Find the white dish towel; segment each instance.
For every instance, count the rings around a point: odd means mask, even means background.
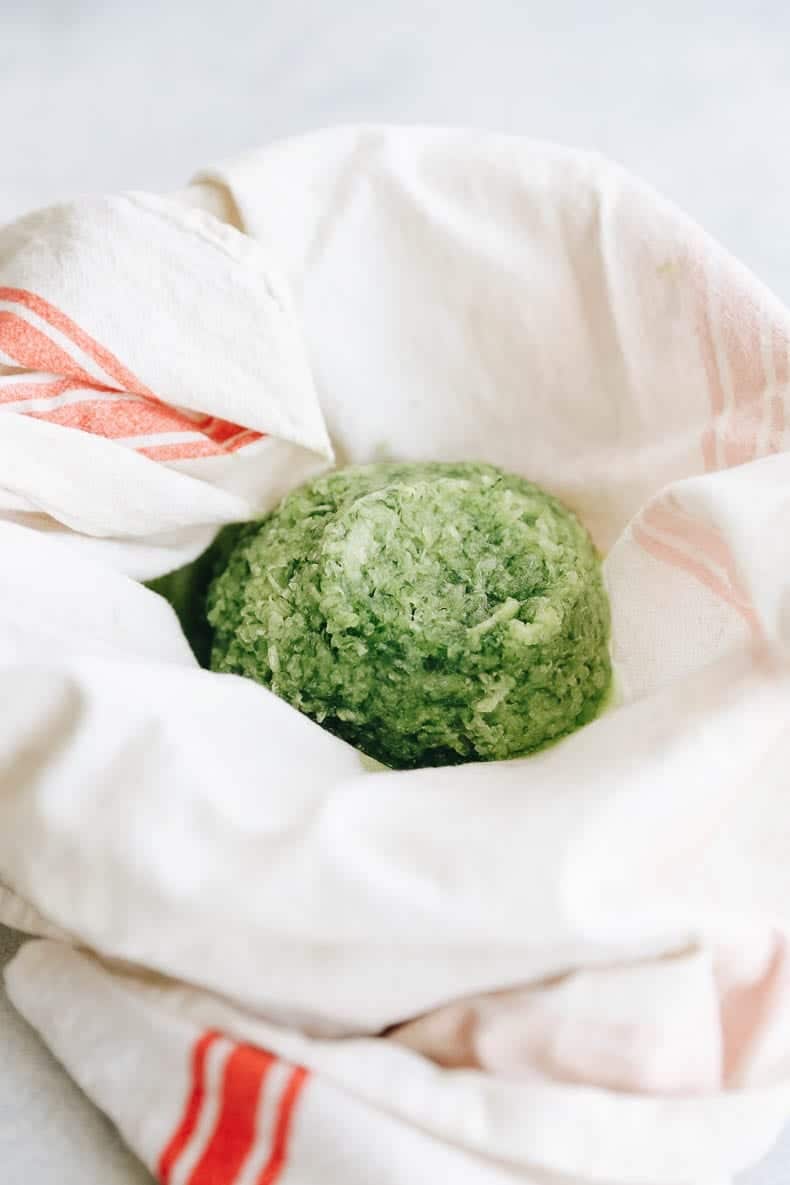
[[[140,195],[95,199],[35,214],[0,231],[0,874],[0,918],[38,934],[6,971],[11,999],[164,1185],[403,1185],[420,1182],[634,1185],[720,1185],[766,1151],[790,1113],[790,660],[790,456],[790,313],[693,223],[601,158],[505,137],[425,129],[335,130],[265,148],[166,199]],[[168,606],[138,583],[198,555],[219,524],[263,512],[290,488],[334,461],[392,458],[487,459],[545,485],[577,510],[606,554],[619,703],[595,723],[540,755],[514,762],[405,773],[373,772],[359,755],[253,683],[199,670]]]

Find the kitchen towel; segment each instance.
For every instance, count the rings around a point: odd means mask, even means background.
[[[47,936],[18,953],[5,975],[12,1000],[159,1179],[177,1185],[433,1180],[640,1185],[719,1185],[765,1152],[790,1114],[790,880],[786,857],[790,682],[787,518],[790,313],[715,242],[652,191],[600,157],[506,137],[436,130],[350,128],[280,143],[203,174],[179,194],[95,199],[33,215],[0,232],[0,524],[7,577],[0,588],[0,909],[5,920]],[[527,760],[402,773],[382,771],[259,686],[198,669],[168,605],[138,582],[196,556],[221,523],[265,512],[285,491],[326,466],[388,458],[484,459],[539,481],[579,513],[605,555],[617,692],[612,708],[579,733]]]

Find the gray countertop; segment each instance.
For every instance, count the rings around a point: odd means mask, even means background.
[[[790,8],[784,0],[665,0],[660,4],[641,0],[436,0],[222,0],[173,0],[162,6],[154,0],[28,0],[0,5],[0,94],[3,116],[3,168],[0,172],[0,219],[85,189],[176,188],[195,168],[276,136],[336,122],[373,120],[467,124],[598,149],[622,162],[683,206],[782,295],[790,300],[790,165],[785,161],[790,118]]]

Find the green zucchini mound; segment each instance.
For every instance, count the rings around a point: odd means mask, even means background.
[[[253,678],[368,755],[395,769],[509,758],[528,753],[593,718],[610,686],[609,611],[597,555],[585,528],[557,500],[529,482],[480,463],[375,464],[337,471],[294,491],[265,519],[230,530],[204,597],[211,634],[210,668]]]

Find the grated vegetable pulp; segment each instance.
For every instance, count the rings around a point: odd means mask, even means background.
[[[553,497],[527,481],[479,463],[375,464],[334,472],[292,492],[266,519],[228,529],[219,539],[221,561],[208,585],[205,604],[211,635],[209,666],[255,679],[337,735],[388,766],[407,768],[516,757],[534,750],[589,720],[600,707],[610,683],[609,610],[595,548],[581,523]]]

